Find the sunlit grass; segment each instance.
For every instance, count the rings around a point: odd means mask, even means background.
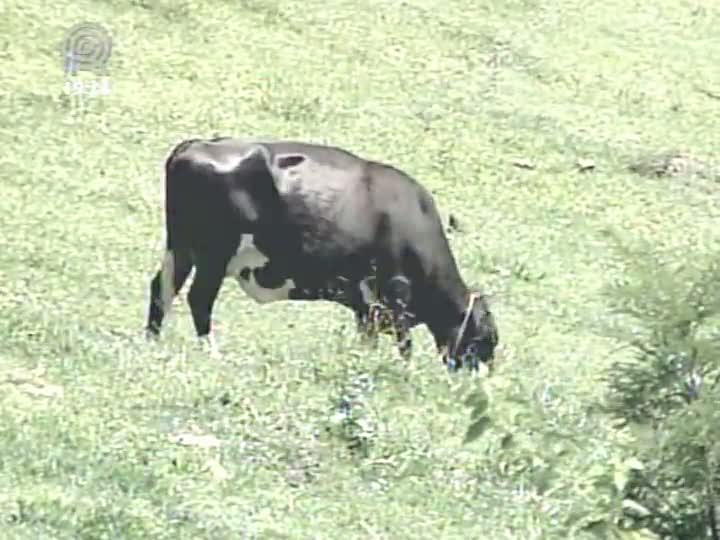
[[[591,504],[582,473],[606,462],[618,435],[587,409],[603,389],[596,377],[609,362],[613,344],[595,336],[595,323],[607,315],[598,290],[615,272],[602,231],[610,226],[669,247],[714,246],[720,237],[717,182],[710,177],[642,176],[627,169],[638,157],[678,148],[716,164],[718,102],[696,88],[720,92],[718,10],[675,0],[647,4],[521,1],[488,3],[378,2],[143,2],[77,2],[53,6],[35,1],[0,8],[0,142],[0,343],[0,508],[4,538],[479,538],[498,539],[567,538]],[[493,293],[503,347],[499,369],[488,382],[490,426],[475,443],[462,445],[471,413],[462,403],[481,383],[463,375],[449,378],[436,358],[426,329],[414,331],[419,350],[411,367],[401,363],[387,338],[376,352],[359,346],[350,312],[325,303],[257,306],[227,281],[214,314],[226,362],[215,364],[195,349],[187,306],[181,297],[159,345],[142,341],[149,280],[158,263],[163,240],[161,165],[171,147],[182,138],[217,134],[270,136],[328,142],[398,166],[431,188],[445,217],[452,212],[462,227],[449,238],[466,280]],[[66,96],[58,49],[65,29],[86,19],[108,27],[115,42],[109,65],[110,95],[71,100]],[[572,429],[581,443],[555,448],[541,434]],[[337,405],[350,400],[352,421],[337,422]]]

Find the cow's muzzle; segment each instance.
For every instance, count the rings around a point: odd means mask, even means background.
[[[493,316],[486,307],[478,317],[473,318],[473,311],[475,307],[475,302],[483,298],[478,292],[470,295],[465,315],[456,335],[455,341],[448,350],[449,354],[443,356],[449,371],[456,371],[465,366],[469,367],[471,371],[479,371],[481,365],[486,367],[489,374],[494,358],[494,352],[499,340],[497,329]]]
[[[453,372],[465,367],[469,368],[472,371],[479,371],[483,365],[489,372],[493,363],[496,344],[495,339],[482,339],[472,340],[461,350],[446,356],[445,361],[447,367],[449,371]]]

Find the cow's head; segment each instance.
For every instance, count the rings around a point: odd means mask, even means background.
[[[468,364],[472,369],[477,369],[481,362],[489,367],[494,357],[495,349],[499,341],[498,331],[488,303],[487,297],[479,291],[471,291],[468,295],[466,306],[458,325],[452,332],[450,341],[447,346],[446,356],[445,360],[449,369],[454,370]]]

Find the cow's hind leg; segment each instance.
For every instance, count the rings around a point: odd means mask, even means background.
[[[207,345],[211,357],[218,358],[220,354],[212,332],[212,311],[225,275],[227,257],[210,256],[204,255],[196,258],[196,272],[195,277],[187,297],[193,320],[194,325],[198,338]]]
[[[407,310],[411,302],[412,290],[411,283],[409,279],[402,275],[395,275],[387,281],[383,288],[383,296],[392,313],[393,325],[395,331],[397,346],[401,356],[407,360],[412,356],[412,341],[410,332],[411,324]]]
[[[148,337],[155,337],[159,335],[163,320],[171,310],[173,301],[191,272],[193,266],[191,254],[183,250],[172,250],[168,249],[165,253],[161,267],[152,280],[150,286],[150,297],[146,330]]]

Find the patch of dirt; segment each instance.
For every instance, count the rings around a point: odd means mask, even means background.
[[[14,370],[0,375],[0,385],[9,384],[14,386],[24,393],[33,397],[40,397],[49,399],[62,397],[64,393],[61,386],[51,384],[42,378],[45,374],[44,369],[40,368],[35,370]]]
[[[222,482],[228,480],[232,478],[232,476],[217,458],[212,458],[206,462],[204,469],[211,477],[214,481]]]
[[[191,423],[189,431],[177,433],[169,437],[170,441],[181,446],[187,446],[203,448],[215,448],[221,446],[221,441],[211,434],[206,434],[202,433],[199,427]]]
[[[285,478],[289,486],[296,488],[314,481],[320,468],[320,462],[318,457],[311,450],[302,448],[296,450],[288,461],[287,468],[285,472]]]
[[[639,175],[650,177],[689,177],[694,176],[711,180],[720,180],[717,167],[712,163],[694,156],[686,152],[668,151],[644,156],[628,166],[629,170]]]

